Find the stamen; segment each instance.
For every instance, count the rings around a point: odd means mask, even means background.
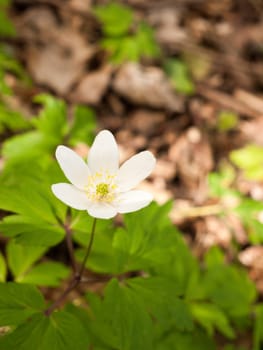
[[[106,183],[99,183],[98,185],[97,183],[96,190],[96,195],[102,198],[107,196],[109,193],[109,185]]]

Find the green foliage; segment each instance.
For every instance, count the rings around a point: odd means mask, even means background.
[[[10,110],[6,105],[2,104],[0,104],[0,133],[2,133],[6,130],[15,131],[13,132],[21,131],[25,130],[30,127],[30,122],[24,118],[24,116],[17,112]]]
[[[9,1],[5,0],[1,0],[0,5],[0,37],[13,37],[16,33],[13,23],[10,20],[7,13],[7,6],[9,5]]]
[[[209,184],[211,195],[218,198],[221,206],[220,214],[224,215],[227,218],[229,214],[237,216],[247,230],[251,243],[256,244],[263,242],[263,223],[261,222],[260,215],[263,209],[263,205],[261,201],[254,200],[243,195],[238,191],[232,188],[235,175],[231,167],[227,166],[219,173],[213,173],[209,174]]]
[[[143,57],[157,57],[160,52],[159,48],[155,41],[153,29],[143,22],[136,23],[133,12],[129,7],[116,3],[110,3],[103,6],[98,6],[94,9],[94,13],[102,25],[102,30],[104,37],[101,42],[102,47],[108,51],[109,51],[111,61],[117,64],[127,61],[139,61]]]
[[[47,317],[41,313],[36,313],[26,322],[18,326],[10,335],[0,338],[0,347],[3,349],[36,350],[64,350],[65,348],[69,350],[86,350],[88,346],[88,342],[87,335],[81,323],[72,315],[64,311],[60,311],[52,315],[51,317]]]
[[[43,309],[45,305],[44,300],[42,296],[35,286],[31,285],[11,283],[0,283],[0,326],[8,326],[17,325],[28,319],[29,317]]]
[[[133,13],[130,8],[113,2],[106,5],[100,6],[94,8],[94,14],[102,24],[102,29],[103,33],[107,36],[121,36],[126,34],[129,30],[133,22]]]
[[[43,157],[54,153],[55,149],[58,144],[68,143],[69,144],[74,145],[78,142],[83,142],[90,143],[92,134],[96,126],[92,110],[83,106],[76,106],[71,125],[67,121],[66,105],[64,101],[55,98],[49,95],[42,94],[35,97],[35,102],[41,104],[43,108],[40,111],[39,115],[31,120],[31,127],[33,129],[25,133],[11,137],[4,143],[2,153],[9,161],[15,162],[28,159]]]
[[[225,132],[228,131],[232,130],[237,126],[238,122],[238,116],[236,113],[229,111],[221,111],[218,115],[217,127],[219,131]]]
[[[1,94],[6,95],[10,95],[12,94],[12,90],[5,80],[5,76],[7,72],[11,73],[16,76],[21,80],[28,84],[29,80],[29,79],[22,67],[17,60],[15,60],[10,51],[8,46],[5,46],[0,44],[0,90]]]
[[[6,280],[7,270],[6,263],[4,258],[2,254],[0,252],[0,282],[4,282]]]
[[[154,203],[140,211],[123,215],[122,225],[117,226],[110,220],[98,220],[94,242],[86,267],[92,272],[87,278],[87,288],[83,282],[73,303],[65,299],[65,307],[48,315],[44,312],[48,307],[36,286],[47,287],[61,286],[61,281],[69,278],[70,269],[59,261],[50,259],[49,249],[63,242],[66,230],[71,232],[75,249],[75,258],[81,263],[87,248],[93,219],[84,211],[70,210],[54,197],[50,189],[51,184],[66,181],[54,158],[54,150],[58,144],[76,145],[80,142],[91,142],[95,126],[94,114],[89,108],[76,105],[72,121],[68,123],[66,105],[63,101],[47,95],[40,95],[35,101],[41,105],[39,114],[16,130],[5,124],[11,130],[22,132],[4,143],[3,151],[6,161],[0,176],[0,208],[3,214],[0,224],[0,233],[7,239],[6,248],[0,256],[0,325],[9,327],[7,333],[0,337],[0,349],[37,350],[87,349],[110,350],[140,349],[145,350],[212,350],[216,349],[214,337],[217,332],[229,342],[239,335],[240,326],[249,329],[254,326],[254,350],[259,350],[262,338],[260,305],[255,305],[257,297],[255,287],[244,270],[234,262],[227,264],[223,252],[215,247],[207,253],[202,264],[193,256],[182,235],[169,219],[172,201],[160,206]],[[263,208],[261,203],[248,199],[232,188],[235,175],[231,167],[226,167],[223,172],[211,174],[210,179],[211,194],[223,203],[221,214],[227,216],[226,198],[234,198],[235,206],[231,208],[231,213],[237,215],[248,228],[253,222],[256,233],[260,232],[257,216]],[[92,285],[94,279],[100,281],[101,293],[96,293],[97,285]],[[256,317],[254,324],[251,315],[254,310]],[[15,282],[3,283],[8,278]],[[62,249],[62,244],[55,249]]]
[[[173,58],[174,59],[170,59],[165,62],[164,69],[170,80],[175,90],[180,93],[187,95],[190,95],[194,93],[195,89],[194,84],[191,77],[187,66],[182,60]]]
[[[61,280],[66,278],[69,274],[69,269],[61,263],[49,261],[42,262],[35,265],[35,264],[46,252],[48,248],[41,246],[24,245],[18,244],[11,240],[7,246],[7,256],[8,266],[16,282],[32,284],[44,286],[50,286],[54,287],[59,285]]]
[[[230,152],[230,158],[233,163],[238,167],[244,171],[244,176],[248,179],[255,180],[259,180],[259,181],[263,179],[263,147],[256,145],[250,144],[240,149]]]

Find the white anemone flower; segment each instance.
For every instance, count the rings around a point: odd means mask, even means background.
[[[156,161],[151,152],[147,151],[140,152],[125,162],[119,168],[119,159],[118,146],[112,133],[107,130],[103,130],[97,135],[89,152],[87,164],[82,158],[69,148],[62,145],[58,146],[56,150],[56,157],[59,164],[66,177],[72,183],[60,183],[52,185],[52,190],[56,197],[69,206],[79,210],[86,210],[92,217],[105,219],[109,219],[113,217],[118,213],[126,213],[136,211],[150,204],[153,198],[152,194],[139,190],[131,190],[135,187],[151,173],[155,165]]]

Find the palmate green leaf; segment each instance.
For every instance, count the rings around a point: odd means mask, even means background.
[[[6,279],[7,272],[7,268],[5,260],[1,252],[0,253],[0,282],[4,282]]]
[[[89,342],[87,334],[81,323],[78,319],[71,314],[64,311],[60,311],[52,314],[50,317],[46,317],[43,313],[39,313],[32,316],[29,320],[18,327],[11,333],[3,337],[0,337],[0,349],[33,350],[87,350],[88,348]]]
[[[54,152],[56,146],[62,142],[68,128],[66,117],[66,106],[64,102],[48,95],[43,94],[37,96],[34,101],[42,104],[44,107],[39,114],[39,116],[31,119],[31,124],[37,129],[35,130],[29,131],[23,134],[14,136],[5,141],[3,145],[3,154],[8,160],[12,159],[17,161],[22,159],[26,160],[28,158],[33,159],[44,154],[49,154]]]
[[[127,36],[119,38],[118,37],[108,38],[103,39],[101,42],[102,47],[108,51],[109,51],[110,55],[110,59],[113,63],[118,64],[129,61],[133,61],[138,62],[140,59],[141,55],[140,48],[136,40],[135,36],[129,35],[127,35]]]
[[[27,184],[17,184],[20,186],[15,188],[10,187],[1,187],[0,196],[0,209],[12,212],[28,217],[32,218],[32,222],[33,221],[41,220],[53,224],[57,225],[57,219],[54,214],[54,210],[51,204],[47,199],[46,195],[36,187],[33,187],[31,182],[28,188]],[[50,191],[49,187],[46,191]]]
[[[177,289],[177,285],[172,279],[163,277],[155,277],[143,278],[140,277],[128,279],[126,282],[135,295],[139,295],[142,300],[146,308],[163,329],[170,329],[172,324],[177,329],[183,331],[190,331],[194,328],[192,316],[189,308],[186,302],[179,297],[181,291]]]
[[[0,175],[1,188],[5,188],[7,192],[10,190],[12,195],[14,191],[19,194],[21,192],[21,196],[30,197],[34,191],[38,197],[41,197],[41,202],[36,201],[34,204],[36,205],[36,210],[38,205],[41,206],[44,200],[45,204],[44,207],[49,207],[48,211],[51,212],[53,217],[52,224],[54,224],[54,229],[57,229],[57,221],[64,222],[66,216],[67,206],[57,199],[51,191],[51,184],[61,182],[65,182],[65,178],[58,164],[48,155],[44,155],[40,157],[34,158],[34,160],[30,160],[31,163],[29,167],[29,160],[10,161],[6,162],[3,170]],[[28,207],[28,211],[26,206],[22,211],[24,217],[21,221],[37,224],[39,221],[41,227],[47,228],[45,224],[49,224],[49,220],[44,220],[40,207],[41,218],[39,215],[35,216],[31,211],[32,204]],[[16,210],[10,210],[8,211],[19,212]]]
[[[45,139],[45,138],[40,132],[36,131],[30,131],[23,134],[14,136],[6,140],[3,144],[2,153],[5,158],[9,160],[21,160],[21,159],[25,160],[28,158],[34,158],[47,151],[48,149],[48,144]]]
[[[120,4],[113,2],[103,6],[98,6],[93,9],[95,15],[102,24],[102,29],[104,34],[111,37],[125,35],[128,31],[133,21],[133,13],[130,8]]]
[[[33,220],[25,216],[19,215],[11,215],[5,217],[0,223],[0,229],[2,234],[8,237],[13,237],[17,243],[18,243],[30,246],[42,246],[46,247],[53,246],[57,244],[62,241],[65,235],[65,231],[61,227],[57,225],[53,225],[41,220]]]
[[[250,144],[240,149],[235,150],[230,153],[230,158],[233,163],[238,167],[244,171],[244,175],[249,179],[254,180],[263,180],[263,173],[262,169],[263,163],[263,147],[254,144]]]
[[[19,278],[19,282],[33,284],[41,286],[46,286],[55,287],[60,285],[61,280],[69,276],[70,269],[64,265],[58,262],[47,261],[39,264],[33,267],[25,274]]]
[[[23,115],[18,112],[13,111],[5,105],[0,103],[0,130],[1,134],[6,129],[13,131],[27,130],[30,126],[30,122],[23,117]]]
[[[158,57],[160,54],[160,49],[158,46],[154,37],[154,32],[153,30],[147,23],[141,22],[138,26],[136,34],[134,39],[136,42],[139,49],[140,56],[147,57]]]
[[[87,144],[91,144],[94,138],[94,134],[96,127],[96,123],[94,111],[90,108],[82,105],[79,105],[75,107],[74,112],[74,117],[73,124],[69,132],[68,139],[69,137],[69,144],[74,145],[80,142],[83,142]]]
[[[45,94],[41,94],[34,98],[34,102],[42,104],[43,108],[40,112],[38,118],[33,119],[32,124],[43,134],[50,137],[50,136],[54,138],[55,142],[60,142],[67,129],[66,118],[66,105],[64,101],[57,99],[50,95]]]
[[[231,339],[235,337],[234,331],[230,324],[228,319],[224,313],[216,305],[204,302],[199,303],[191,303],[191,311],[196,321],[206,330],[208,334],[212,336],[216,328],[219,331],[225,336]]]
[[[36,261],[44,255],[47,250],[45,247],[37,246],[26,246],[17,244],[12,240],[7,244],[7,249],[6,249],[8,265],[13,275],[18,282],[23,276]]]
[[[179,59],[170,59],[165,62],[164,70],[170,78],[172,84],[176,90],[177,91],[184,94],[189,95],[193,94],[195,89],[194,84],[190,76],[187,65],[181,60]]]
[[[262,213],[263,208],[263,204],[261,201],[257,201],[250,198],[245,198],[241,197],[240,202],[240,203],[235,209],[234,207],[234,212],[239,216],[247,230],[250,240],[253,244],[258,244],[262,242],[263,240],[263,225],[259,220],[259,215],[261,211]]]
[[[222,309],[227,316],[232,319],[244,317],[248,315],[252,304],[255,300],[256,296],[256,290],[254,285],[247,275],[245,271],[234,266],[220,265],[214,265],[207,270],[202,281],[199,282],[203,284],[206,291],[207,298],[208,298],[221,309]]]
[[[113,242],[113,246],[115,250],[116,259],[118,259],[118,267],[120,272],[130,271],[149,268],[160,264],[164,264],[174,252],[178,238],[178,232],[170,222],[167,215],[171,207],[171,203],[168,203],[160,207],[155,202],[148,207],[136,213],[132,213],[124,216],[125,228],[117,230]]]
[[[222,132],[226,132],[230,130],[232,130],[236,128],[238,124],[238,115],[235,113],[231,111],[228,111],[224,110],[226,111],[221,111],[218,115],[217,126],[218,130]]]
[[[137,350],[153,349],[152,341],[153,339],[153,333],[152,320],[145,309],[140,296],[132,292],[126,286],[121,286],[117,280],[113,279],[108,285],[105,290],[104,299],[102,303],[96,298],[92,300],[88,297],[91,304],[92,317],[94,317],[94,321],[90,323],[91,331],[93,335],[93,340],[95,346],[108,346],[115,349],[126,350],[139,349]]]
[[[215,350],[216,348],[215,344],[211,338],[202,330],[196,327],[193,332],[175,332],[173,329],[170,333],[164,333],[163,337],[159,339],[159,341],[157,345],[156,350],[193,350],[191,349],[198,350]]]
[[[29,317],[35,313],[40,311],[44,309],[45,305],[44,299],[39,291],[34,286],[30,285],[13,283],[9,282],[10,283],[0,283],[0,326],[6,326],[17,325],[24,321]],[[13,349],[11,347],[5,349]]]
[[[262,304],[258,304],[255,309],[255,315],[256,315],[254,324],[253,335],[253,350],[261,350],[263,342],[263,304],[261,303]]]
[[[12,23],[8,17],[6,11],[2,8],[0,6],[0,36],[4,36],[11,37],[15,36],[16,33],[14,25]]]

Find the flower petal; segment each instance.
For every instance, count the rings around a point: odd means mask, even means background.
[[[143,151],[134,156],[129,159],[121,166],[117,175],[117,181],[120,191],[128,191],[135,187],[151,173],[156,163],[156,160],[152,153],[148,151]]]
[[[87,186],[88,180],[88,176],[91,175],[90,171],[87,165],[84,161],[79,155],[69,148],[61,145],[56,148],[56,157],[61,168],[67,178],[72,184],[81,189],[83,189],[86,184]]]
[[[88,159],[88,165],[92,173],[100,172],[104,170],[108,171],[115,174],[118,169],[119,165],[119,158],[118,147],[114,137],[111,132],[107,130],[103,130],[97,135],[89,152]]]
[[[100,202],[102,203],[93,203],[88,209],[88,214],[96,218],[107,219],[113,218],[117,213],[117,209],[110,205],[111,204]]]
[[[51,186],[52,191],[57,198],[69,206],[75,209],[82,210],[87,210],[91,203],[88,199],[85,193],[74,186],[70,184],[64,183],[59,183]]]
[[[143,208],[148,205],[149,205],[153,198],[152,194],[149,193],[144,191],[139,190],[136,190],[132,191],[128,191],[130,192],[120,194],[117,198],[116,202],[114,203],[119,213],[126,213],[136,211]]]

